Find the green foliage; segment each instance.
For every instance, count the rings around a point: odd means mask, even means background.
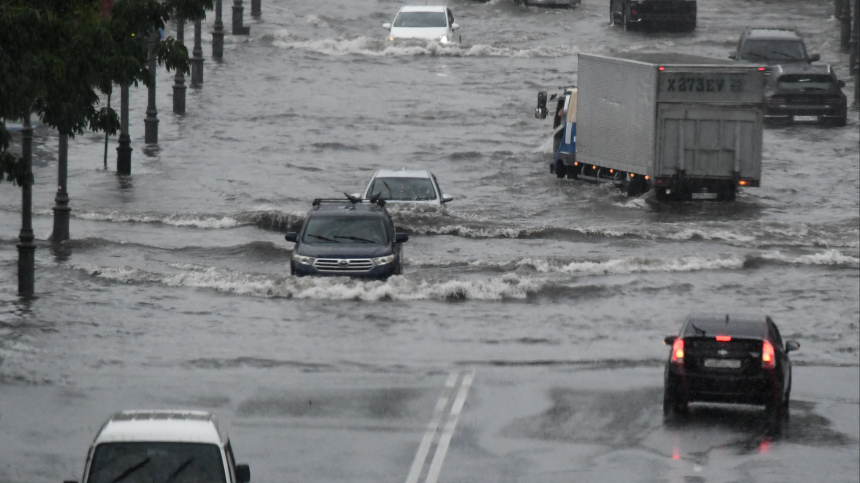
[[[163,27],[172,12],[185,19],[204,18],[206,10],[212,10],[214,0],[115,0],[109,15],[102,17],[102,0],[0,0],[0,119],[19,119],[28,111],[38,115],[42,123],[72,137],[88,130],[115,133],[119,128],[119,118],[114,110],[101,107],[102,96],[111,93],[113,85],[150,85],[153,81],[148,70],[149,42],[154,32]],[[31,182],[32,174],[22,171],[23,163],[8,151],[11,138],[0,122],[0,177],[18,184]],[[190,63],[187,49],[171,38],[158,43],[154,54],[158,64],[170,70],[189,71]]]

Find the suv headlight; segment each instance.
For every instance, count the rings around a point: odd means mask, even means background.
[[[394,41],[395,39],[395,37],[391,35],[389,35],[388,40],[389,41]]]
[[[446,35],[442,35],[438,40],[440,43],[447,44],[448,42],[447,33]]]
[[[311,265],[315,262],[315,258],[296,254],[294,253],[292,257],[293,260],[297,262],[302,264]]]
[[[380,265],[384,265],[390,263],[391,263],[396,259],[396,255],[392,254],[387,256],[374,258],[372,259],[375,265],[379,266]]]

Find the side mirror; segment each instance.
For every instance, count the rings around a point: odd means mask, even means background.
[[[290,242],[297,242],[297,233],[295,232],[289,232],[285,234],[285,239]]]
[[[735,60],[737,60],[737,53],[734,51],[730,51],[728,55],[728,58]]]
[[[787,340],[785,343],[785,351],[786,353],[799,350],[801,345],[797,342],[793,340]]]
[[[444,203],[450,202],[454,200],[454,198],[452,197],[447,196],[444,194],[442,194],[441,202]]]
[[[451,24],[452,31],[453,30],[458,30],[460,27],[458,23],[455,22]]]
[[[403,243],[407,242],[409,238],[407,233],[396,233],[395,238],[395,243]]]
[[[677,338],[677,336],[668,336],[664,338],[664,345],[673,345],[675,341]]]
[[[535,110],[535,119],[545,119],[548,113],[547,104],[547,95],[546,91],[539,91],[537,97],[537,106]]]
[[[838,85],[840,88],[844,88],[846,85],[845,81],[844,80],[840,80],[838,81]]]
[[[386,29],[390,29],[391,27],[391,23],[385,23],[381,26]]]
[[[251,477],[249,465],[245,464],[240,464],[235,466],[235,472],[238,483],[248,483]]]
[[[809,57],[808,62],[815,62],[820,60],[821,58],[820,54],[811,54]]]

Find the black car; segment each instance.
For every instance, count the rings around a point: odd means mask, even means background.
[[[382,200],[363,200],[348,196],[347,200],[318,199],[314,200],[312,209],[306,219],[300,232],[287,233],[285,239],[296,243],[290,264],[290,273],[296,276],[312,275],[343,276],[382,279],[402,273],[402,253],[401,244],[408,241],[408,234],[396,233],[392,220]]]
[[[847,97],[840,89],[846,85],[844,81],[838,80],[830,65],[811,65],[803,63],[777,65],[773,67],[767,81],[765,92],[766,101],[765,110],[765,120],[771,122],[829,124],[839,126],[845,126],[847,121]]]
[[[729,58],[754,63],[772,64],[809,63],[820,60],[820,54],[808,54],[805,43],[800,33],[795,28],[773,27],[748,27],[742,34],[738,42],[736,50],[729,53]]]
[[[665,369],[663,409],[665,415],[685,414],[689,402],[707,402],[764,405],[766,413],[777,422],[787,415],[791,388],[791,363],[787,353],[800,349],[800,345],[794,341],[783,342],[776,325],[770,317],[695,314],[686,316],[679,335],[666,337],[664,342],[672,347]]]
[[[677,27],[681,29],[691,31],[696,29],[697,2],[693,0],[610,0],[610,24],[619,25],[626,31],[633,27],[647,23],[664,25]]]

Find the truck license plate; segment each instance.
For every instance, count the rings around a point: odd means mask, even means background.
[[[818,121],[818,117],[813,115],[794,115],[793,117],[793,121],[796,122],[816,122]]]
[[[706,192],[704,193],[692,193],[692,199],[716,199],[717,197],[717,193],[712,193]]]
[[[724,368],[737,369],[741,367],[741,361],[734,359],[706,359],[704,362],[704,366],[710,368]]]

